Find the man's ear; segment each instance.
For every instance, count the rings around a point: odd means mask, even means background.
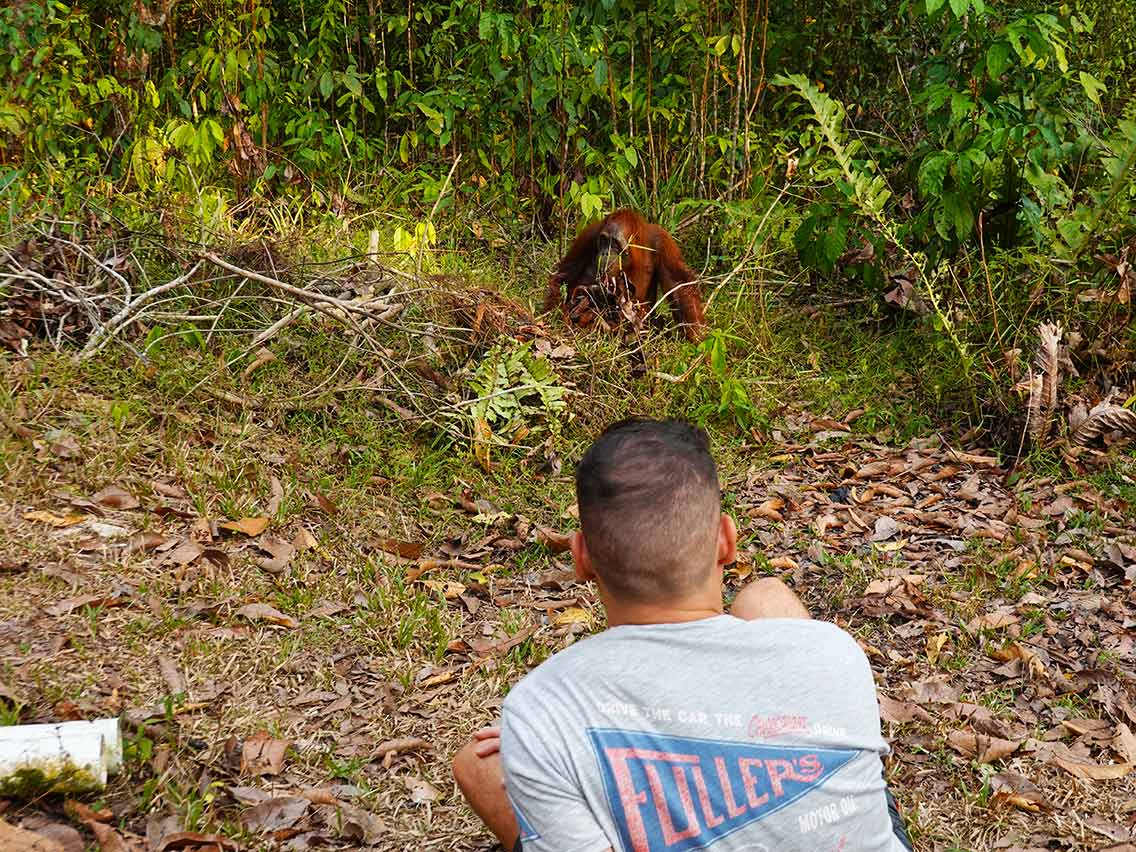
[[[726,566],[736,561],[737,553],[737,528],[733,519],[729,514],[721,513],[720,518],[718,537],[717,564],[721,566]]]
[[[597,579],[591,562],[584,537],[581,531],[576,531],[570,534],[570,542],[576,577],[580,582],[586,582]]]

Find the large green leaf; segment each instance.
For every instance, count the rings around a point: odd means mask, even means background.
[[[987,48],[986,61],[987,73],[993,79],[999,79],[1008,67],[1012,50],[1011,45],[1004,41],[995,41]]]

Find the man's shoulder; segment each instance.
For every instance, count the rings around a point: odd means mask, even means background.
[[[723,628],[741,632],[752,631],[774,636],[782,635],[811,642],[823,641],[856,645],[856,641],[845,629],[830,621],[809,618],[787,617],[785,618],[761,618],[752,620],[732,619],[723,619]],[[726,622],[732,622],[727,627]]]
[[[746,623],[771,636],[779,638],[784,644],[784,650],[787,656],[804,656],[839,667],[861,663],[866,669],[869,665],[862,647],[853,635],[833,622],[816,619],[787,618],[783,619],[764,619]]]
[[[768,623],[790,628],[808,636],[816,641],[825,641],[859,649],[859,645],[854,637],[846,630],[833,622],[819,619],[793,618],[785,619],[768,619]],[[749,623],[760,624],[761,620]]]
[[[557,690],[567,681],[577,682],[591,674],[596,673],[601,661],[607,657],[607,647],[610,641],[610,633],[606,630],[577,641],[566,648],[554,654],[529,672],[511,688],[505,699],[505,708],[531,699],[548,690]]]

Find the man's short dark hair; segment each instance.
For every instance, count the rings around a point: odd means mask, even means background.
[[[709,438],[703,430],[681,420],[656,420],[633,418],[613,424],[591,445],[576,469],[576,490],[582,533],[595,570],[612,594],[626,599],[649,602],[675,597],[699,585],[714,565],[720,512],[720,495],[716,467],[709,450]]]

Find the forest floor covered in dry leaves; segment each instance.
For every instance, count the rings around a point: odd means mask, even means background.
[[[449,758],[473,729],[492,721],[506,691],[532,666],[604,623],[592,589],[575,584],[558,535],[574,526],[571,467],[589,437],[583,432],[485,472],[465,452],[377,425],[376,411],[342,401],[313,412],[248,410],[225,399],[174,406],[180,392],[159,368],[136,365],[126,353],[80,369],[60,355],[4,359],[0,408],[0,707],[4,724],[122,715],[127,735],[127,766],[102,796],[0,802],[4,822],[51,837],[65,850],[190,850],[348,848],[487,851],[493,846],[463,805],[449,774]],[[727,574],[731,594],[749,578],[773,573],[792,582],[818,617],[833,620],[857,636],[875,668],[886,735],[895,747],[887,771],[919,850],[1136,850],[1136,627],[1133,457],[1118,447],[1047,457],[1009,472],[992,450],[925,430],[909,439],[867,423],[860,411],[783,404],[767,432],[718,445],[727,508],[739,520],[744,553]]]

